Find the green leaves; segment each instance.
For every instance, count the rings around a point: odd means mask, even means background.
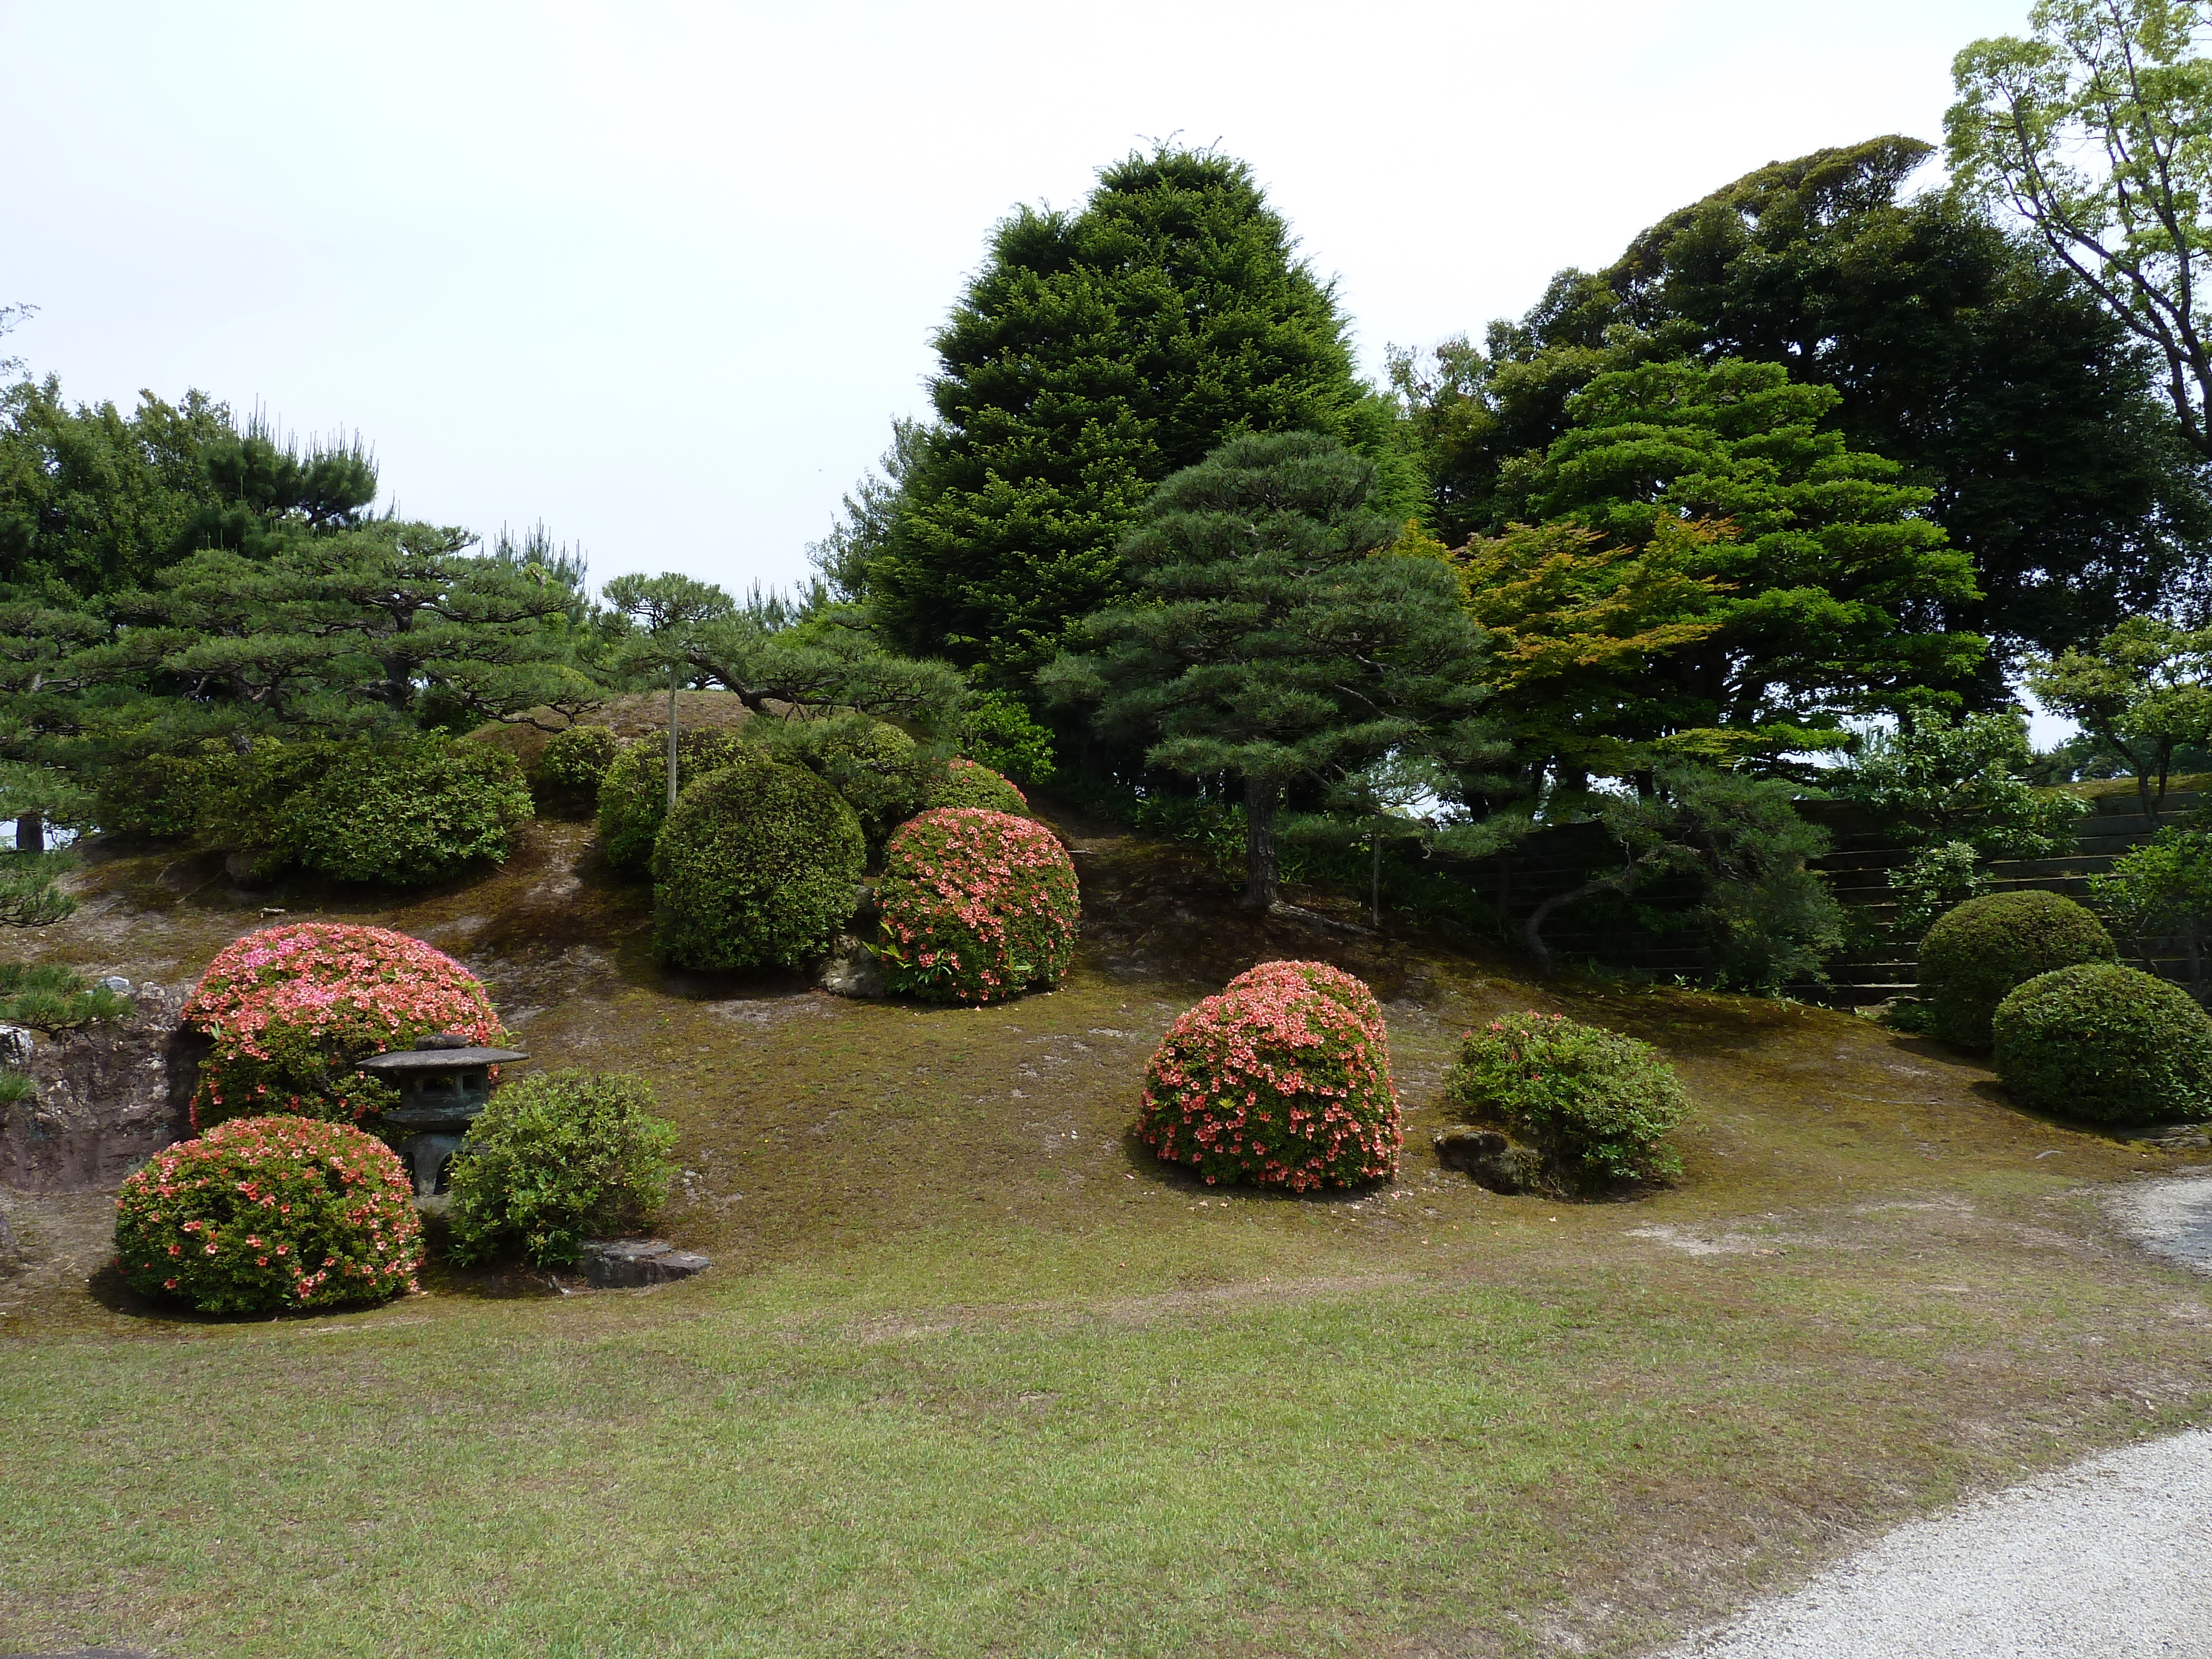
[[[2070,649],[2055,658],[2030,663],[2027,682],[2044,707],[2071,719],[2125,764],[2137,781],[2139,800],[2153,819],[2162,810],[2172,765],[2178,750],[2212,745],[2212,629],[2191,631],[2149,617],[2128,619],[2089,650]]]

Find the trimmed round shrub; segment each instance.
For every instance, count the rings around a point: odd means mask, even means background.
[[[1194,1167],[1208,1183],[1243,1182],[1301,1192],[1324,1187],[1349,1187],[1395,1176],[1403,1145],[1402,1120],[1389,1069],[1385,1027],[1364,985],[1320,963],[1266,963],[1185,1012],[1171,1025],[1149,1066],[1137,1127],[1138,1136],[1158,1158]]]
[[[942,777],[930,794],[930,806],[973,808],[1021,816],[1027,813],[1030,805],[1024,793],[1008,779],[994,770],[969,759],[956,757],[948,762]]]
[[[1668,1138],[1687,1112],[1687,1098],[1671,1065],[1652,1046],[1619,1033],[1534,1011],[1500,1018],[1468,1035],[1445,1080],[1445,1101],[1467,1121],[1496,1127],[1537,1152],[1547,1184],[1563,1194],[1587,1192],[1627,1182],[1656,1182],[1679,1176],[1681,1168]]]
[[[1069,967],[1079,917],[1079,891],[1072,859],[1051,833],[1033,821],[993,811],[941,807],[924,813],[898,828],[887,847],[877,896],[881,915],[881,942],[876,950],[890,989],[929,1000],[977,1004],[1006,999],[1034,986],[1057,987]]]
[[[514,757],[484,745],[428,738],[400,750],[359,751],[343,756],[284,805],[283,816],[289,848],[307,868],[343,881],[399,887],[422,885],[444,878],[477,860],[505,861],[514,829],[533,816],[532,799]]]
[[[641,876],[651,872],[654,847],[666,812],[665,736],[634,742],[621,750],[605,771],[597,796],[597,828],[599,844],[610,866],[627,875]],[[762,759],[762,751],[720,729],[703,728],[678,734],[678,782],[684,788],[728,767]]]
[[[872,854],[878,854],[896,826],[932,805],[945,773],[939,754],[919,744],[898,727],[856,714],[821,720],[752,723],[747,735],[764,743],[775,759],[806,767],[822,775],[854,810]]]
[[[576,725],[551,734],[530,772],[531,781],[548,799],[567,805],[595,802],[605,775],[621,750],[622,742],[612,728],[600,725]]]
[[[684,790],[659,836],[653,859],[656,949],[662,961],[708,971],[795,967],[822,951],[854,910],[866,859],[863,837],[854,811],[821,777],[804,769],[764,760],[709,774]]]
[[[1934,1033],[1948,1044],[1972,1051],[1987,1050],[1991,1042],[1991,1016],[2010,990],[2037,975],[2077,963],[2115,959],[2116,947],[2102,924],[2087,908],[2060,895],[2036,890],[2015,890],[1968,900],[1936,920],[1918,950],[1917,997],[1929,1006]]]
[[[2014,988],[1999,1005],[1993,1019],[1995,1066],[2006,1085],[2026,1107],[2070,1118],[2122,1121],[2197,1120],[2212,1113],[2212,1021],[2182,988],[2133,968],[2092,962],[2045,973]]]
[[[128,1288],[143,1296],[178,1299],[207,1313],[253,1313],[382,1300],[416,1289],[422,1240],[411,1185],[398,1157],[380,1141],[352,1127],[287,1116],[259,1116],[228,1121],[200,1138],[169,1146],[125,1181],[117,1200],[117,1261]]]
[[[360,1060],[375,1053],[410,1046],[417,1036],[441,1032],[461,1032],[480,1045],[498,1043],[504,1035],[484,987],[452,958],[418,939],[380,927],[303,922],[245,935],[216,955],[181,1011],[182,1020],[213,1040],[191,1103],[192,1123],[203,1133],[228,1120],[276,1112],[378,1128],[381,1112],[397,1102],[396,1090],[354,1071]]]
[[[526,1077],[495,1091],[449,1166],[448,1256],[464,1265],[511,1252],[543,1268],[574,1266],[586,1240],[641,1228],[660,1211],[675,1170],[666,1157],[677,1139],[675,1127],[656,1116],[651,1088],[636,1076],[568,1072]]]

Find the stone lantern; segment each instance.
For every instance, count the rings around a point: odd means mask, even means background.
[[[361,1062],[360,1070],[396,1086],[401,1097],[398,1107],[383,1114],[382,1122],[402,1132],[398,1150],[412,1171],[417,1198],[430,1198],[443,1189],[447,1165],[471,1123],[489,1102],[490,1066],[528,1059],[526,1053],[471,1045],[464,1034],[441,1033],[417,1038],[413,1048],[376,1054]]]

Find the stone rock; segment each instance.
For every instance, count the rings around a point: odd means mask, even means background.
[[[118,975],[111,975],[101,978],[95,981],[96,986],[119,995],[130,995],[133,989],[133,982],[126,977]]]
[[[634,1288],[672,1282],[696,1275],[710,1266],[710,1259],[703,1254],[678,1250],[663,1241],[631,1239],[590,1241],[584,1247],[581,1266],[587,1285],[593,1288]]]
[[[1489,1191],[1508,1195],[1535,1190],[1541,1176],[1541,1160],[1535,1152],[1515,1144],[1498,1130],[1456,1125],[1437,1134],[1432,1143],[1443,1166],[1462,1170]]]
[[[207,1040],[178,1023],[184,994],[143,985],[129,1018],[38,1042],[21,1068],[37,1086],[37,1096],[0,1107],[0,1184],[43,1194],[112,1190],[155,1152],[191,1134],[188,1106]]]
[[[11,1025],[0,1025],[0,1064],[19,1069],[27,1066],[38,1046],[36,1034],[27,1029]]]
[[[852,934],[839,934],[816,969],[814,981],[818,989],[840,996],[859,999],[880,999],[889,994],[880,963],[860,939]]]

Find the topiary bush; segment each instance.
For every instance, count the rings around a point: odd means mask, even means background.
[[[285,805],[283,816],[289,847],[306,867],[343,881],[405,888],[439,881],[477,860],[505,861],[514,827],[533,817],[534,808],[514,757],[485,745],[428,738],[403,750],[358,751],[343,755]]]
[[[1585,1194],[1621,1182],[1663,1181],[1680,1175],[1681,1167],[1668,1139],[1687,1111],[1687,1098],[1672,1066],[1650,1045],[1618,1033],[1534,1011],[1497,1019],[1467,1035],[1445,1081],[1445,1103],[1468,1121],[1499,1127],[1538,1154],[1547,1185],[1562,1194]]]
[[[1991,1042],[1991,1018],[1996,1006],[2014,988],[2043,973],[2086,962],[2113,960],[2118,953],[2103,925],[2086,908],[2061,895],[2034,890],[2015,890],[1968,900],[1936,920],[1918,948],[1917,995],[1928,1006],[1935,1035],[1954,1046],[1973,1051],[1987,1050]]]
[[[660,1210],[675,1170],[666,1158],[676,1140],[676,1127],[657,1116],[651,1087],[635,1076],[568,1072],[526,1077],[495,1091],[448,1169],[450,1258],[464,1265],[513,1251],[541,1268],[574,1266],[586,1239],[644,1226]]]
[[[213,1040],[191,1105],[194,1127],[204,1133],[228,1120],[277,1112],[379,1129],[381,1113],[396,1102],[396,1090],[353,1071],[360,1060],[374,1053],[411,1045],[416,1036],[446,1031],[463,1033],[479,1044],[496,1044],[504,1036],[484,988],[455,961],[421,941],[386,929],[341,924],[301,923],[247,934],[218,953],[181,1011],[182,1020]]]
[[[1137,1125],[1138,1138],[1160,1159],[1194,1166],[1208,1183],[1245,1182],[1302,1192],[1324,1187],[1351,1187],[1396,1176],[1403,1140],[1402,1119],[1390,1075],[1385,1028],[1373,999],[1361,982],[1322,963],[1264,963],[1187,1012],[1171,1025],[1150,1063]]]
[[[747,729],[748,738],[763,743],[775,759],[807,767],[823,777],[854,810],[872,858],[878,854],[896,827],[936,802],[946,770],[941,751],[920,744],[901,729],[859,714],[816,720],[753,722]]]
[[[656,951],[665,963],[711,971],[797,966],[823,950],[855,908],[858,884],[866,868],[866,848],[853,810],[821,777],[805,769],[761,760],[710,774],[686,788],[660,834],[653,859]]]
[[[666,812],[665,740],[662,738],[640,740],[623,748],[609,765],[601,781],[597,796],[597,832],[601,850],[610,866],[624,875],[642,876],[651,872],[654,847]],[[685,787],[732,765],[754,763],[763,757],[759,747],[743,744],[726,730],[705,728],[678,733],[678,782]]]
[[[2212,1113],[2212,1020],[2183,988],[2140,970],[2109,963],[2086,963],[2042,974],[2010,991],[1996,1010],[1993,1025],[1996,1069],[2007,1086],[2025,1106],[2063,1116],[2095,1121],[2195,1120]]]
[[[117,1201],[116,1259],[127,1286],[138,1295],[178,1299],[206,1313],[253,1313],[382,1300],[416,1288],[422,1237],[412,1187],[396,1154],[374,1138],[346,1126],[285,1116],[260,1116],[227,1121],[202,1137],[167,1147],[125,1182]]]
[[[930,795],[928,805],[933,807],[974,808],[1020,816],[1026,815],[1030,805],[1023,792],[1002,775],[969,759],[956,757],[947,763],[944,773]]]
[[[532,786],[547,801],[566,807],[596,803],[603,777],[623,746],[611,727],[600,725],[575,725],[554,733],[547,741],[528,775]]]
[[[877,897],[881,915],[878,956],[890,988],[929,1000],[979,1004],[1008,998],[1034,986],[1057,987],[1068,969],[1079,918],[1079,891],[1071,858],[1050,832],[1032,821],[990,810],[939,807],[900,826],[887,846]]]

